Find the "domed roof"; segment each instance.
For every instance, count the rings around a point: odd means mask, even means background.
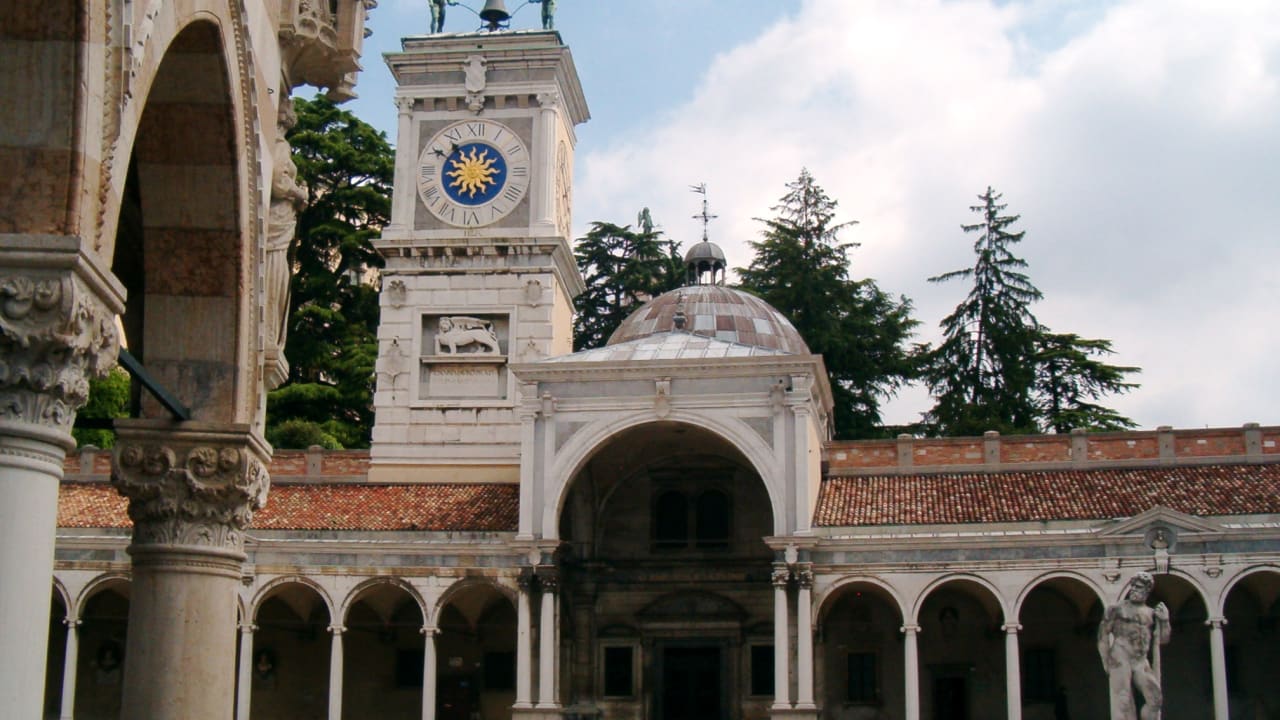
[[[701,261],[717,261],[723,265],[726,261],[726,257],[722,249],[714,243],[704,240],[691,247],[685,256],[685,261],[686,265]]]
[[[792,354],[810,354],[809,349],[797,330],[783,315],[763,300],[743,291],[719,285],[694,285],[670,291],[650,301],[631,314],[612,334],[606,345],[613,345],[679,329],[694,334],[740,344],[773,349]],[[678,308],[684,315],[683,327],[678,329],[676,319]]]

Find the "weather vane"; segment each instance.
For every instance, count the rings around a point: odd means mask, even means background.
[[[478,12],[457,0],[428,0],[431,13],[431,34],[443,32],[446,6],[460,6],[478,15],[484,24],[480,29],[492,32],[509,29],[511,19],[514,14],[507,11],[503,0],[487,0]],[[554,29],[555,0],[526,0],[516,9],[516,13],[527,4],[540,4],[542,28],[546,30]]]
[[[690,186],[691,191],[702,195],[702,213],[692,216],[694,220],[701,220],[703,224],[703,242],[709,242],[708,232],[709,222],[714,219],[718,218],[718,215],[713,215],[709,213],[709,208],[707,198],[707,188],[705,182],[701,184]]]

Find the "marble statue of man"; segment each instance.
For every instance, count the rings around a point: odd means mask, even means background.
[[[297,169],[292,159],[291,148],[285,134],[298,122],[291,99],[285,97],[279,105],[277,131],[273,152],[273,171],[265,253],[265,278],[266,282],[265,319],[268,324],[266,338],[277,347],[283,348],[286,334],[289,298],[290,268],[288,254],[294,237],[298,213],[306,206],[307,190],[297,181]]]
[[[1162,706],[1162,697],[1159,673],[1159,645],[1168,644],[1170,637],[1169,611],[1163,602],[1149,608],[1146,603],[1154,585],[1152,574],[1138,571],[1130,580],[1120,601],[1106,609],[1098,631],[1098,650],[1109,679],[1111,720],[1159,720]],[[1140,717],[1135,710],[1134,687],[1141,693],[1144,703]]]

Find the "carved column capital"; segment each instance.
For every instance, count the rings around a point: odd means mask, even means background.
[[[248,426],[216,426],[200,423],[173,424],[142,419],[117,423],[119,439],[112,456],[112,485],[130,501],[129,514],[135,526],[133,538],[134,545],[193,546],[239,552],[243,546],[243,534],[255,512],[264,505],[269,485],[269,452],[265,443],[250,432]]]
[[[558,592],[560,581],[560,576],[559,569],[553,566],[546,566],[537,568],[536,575],[541,590],[545,593],[554,593]]]
[[[81,252],[79,238],[66,236],[0,235],[0,420],[34,424],[68,434],[77,410],[88,400],[88,378],[104,375],[115,363],[119,345],[115,316],[123,311],[124,289],[95,259]]]
[[[561,97],[559,92],[553,90],[539,93],[535,96],[540,107],[544,109],[558,109],[561,103]]]
[[[535,576],[532,568],[526,567],[521,569],[520,573],[516,576],[516,583],[521,593],[528,594],[532,589],[535,582]]]
[[[771,584],[776,588],[786,588],[789,582],[791,574],[790,569],[784,565],[782,566],[775,565],[771,575]]]
[[[815,579],[813,571],[810,566],[802,565],[795,570],[795,575],[798,586],[804,589],[812,589]]]

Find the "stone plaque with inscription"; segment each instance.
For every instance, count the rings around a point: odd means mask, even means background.
[[[504,396],[501,367],[493,364],[469,364],[435,363],[428,366],[426,370],[427,395],[434,398],[499,398]]]

